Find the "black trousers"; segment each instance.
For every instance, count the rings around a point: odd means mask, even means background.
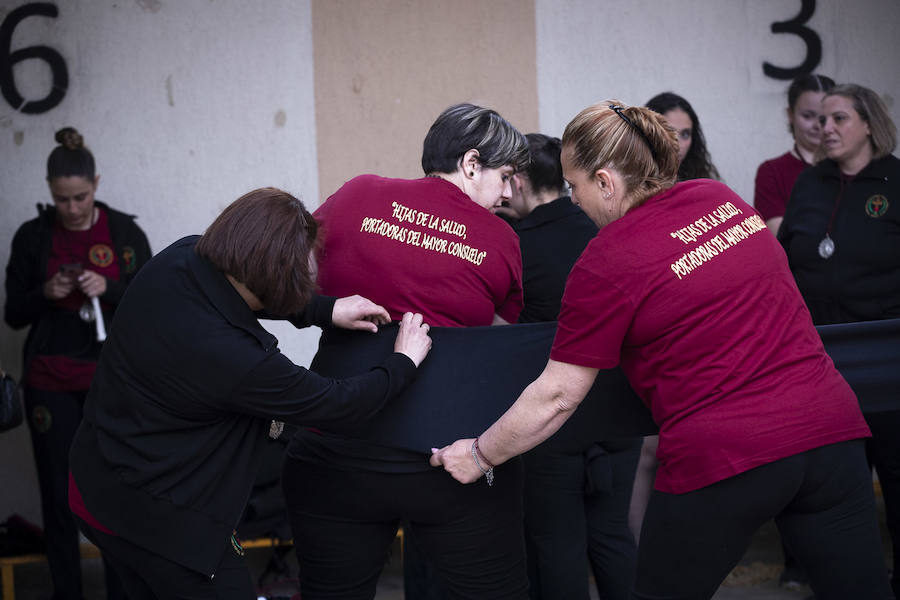
[[[433,565],[449,597],[476,600],[505,599],[527,599],[527,582],[522,524],[522,483],[521,464],[515,460],[497,467],[494,487],[488,487],[483,479],[471,485],[460,485],[441,469],[412,473],[381,473],[365,471],[343,471],[286,458],[282,478],[300,570],[301,592],[304,600],[331,598],[368,600],[374,597],[379,576],[387,559],[400,521],[404,519],[415,532],[416,541]]]
[[[247,600],[256,598],[256,591],[249,571],[242,557],[237,555],[229,541],[213,578],[199,573],[146,550],[119,536],[108,535],[93,528],[78,518],[79,525],[88,538],[98,546],[121,581],[129,599],[134,600]]]
[[[78,526],[69,508],[68,498],[69,451],[75,433],[82,419],[82,411],[87,390],[65,392],[47,391],[26,387],[24,396],[26,412],[36,466],[40,491],[44,533],[47,546],[48,565],[54,589],[54,600],[79,600],[82,596],[82,577],[80,559]],[[114,573],[108,567],[105,571],[107,599],[117,600],[125,597],[120,584]]]
[[[722,581],[742,557],[754,532],[773,517],[785,542],[806,571],[817,600],[844,600],[848,599],[887,600],[893,598],[889,582],[877,524],[871,475],[867,466],[863,440],[855,440],[822,447],[776,461],[692,492],[677,495],[654,491],[649,501],[639,545],[637,579],[632,597],[636,600],[696,600],[712,597]]]
[[[872,413],[865,417],[874,436],[867,441],[867,452],[870,462],[875,469],[881,486],[885,508],[887,525],[892,540],[893,556],[893,566],[892,585],[895,596],[900,597],[900,411]]]
[[[608,450],[599,445],[593,446],[591,452],[576,454],[563,454],[531,451],[524,456],[525,472],[525,532],[531,600],[563,598],[574,600],[587,600],[589,596],[589,567],[593,572],[599,596],[607,600],[627,600],[636,572],[637,546],[628,524],[628,514],[635,472],[641,449],[641,438]]]

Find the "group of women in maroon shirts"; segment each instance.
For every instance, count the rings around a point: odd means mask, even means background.
[[[600,369],[620,367],[659,425],[658,467],[639,538],[632,598],[709,598],[743,554],[753,534],[764,522],[774,518],[789,548],[806,570],[817,598],[893,597],[880,542],[865,441],[871,433],[854,394],[825,352],[792,269],[811,243],[827,266],[844,260],[846,211],[857,204],[856,188],[867,185],[855,227],[874,226],[884,236],[899,228],[891,191],[869,193],[867,170],[895,173],[895,134],[878,97],[857,85],[826,90],[819,118],[826,160],[801,174],[792,194],[801,199],[800,184],[839,187],[823,232],[809,230],[819,219],[788,205],[780,235],[788,254],[769,231],[775,213],[760,214],[722,183],[707,178],[679,182],[679,135],[659,112],[610,100],[586,108],[569,123],[561,140],[561,168],[573,201],[599,230],[570,270],[547,366],[502,416],[478,436],[433,449],[431,456],[360,440],[340,420],[360,420],[407,389],[430,348],[429,326],[460,327],[514,323],[523,307],[521,253],[512,228],[492,214],[512,198],[514,178],[529,162],[527,138],[494,111],[466,103],[449,107],[434,122],[423,145],[423,177],[412,181],[364,175],[347,182],[311,216],[297,200],[278,190],[258,190],[234,202],[201,238],[185,238],[142,266],[144,252],[130,245],[117,253],[121,269],[144,270],[135,293],[122,297],[103,352],[71,455],[70,501],[86,534],[113,558],[130,598],[169,597],[187,585],[200,597],[242,597],[250,587],[232,522],[252,483],[253,462],[266,435],[278,433],[278,420],[304,426],[290,444],[283,474],[305,598],[371,598],[399,521],[410,523],[451,598],[528,598],[522,528],[522,467],[516,458],[553,434],[578,407]],[[393,356],[362,379],[326,380],[280,357],[275,340],[258,327],[256,317],[369,330],[389,320],[402,321]],[[762,165],[758,181],[773,198],[809,150],[805,91],[789,107],[796,144],[789,157]],[[183,524],[190,513],[203,523],[203,556],[192,554]],[[254,270],[301,237],[305,242],[284,267]],[[178,328],[164,326],[151,305],[198,316]],[[184,355],[184,335],[199,323],[207,323],[212,337]],[[198,485],[214,464],[230,464],[231,478]],[[883,312],[864,313],[873,319],[899,316],[900,303],[880,302]],[[214,339],[241,346],[242,362],[224,355]],[[76,279],[86,296],[108,293],[91,287],[94,275]],[[33,290],[8,288],[7,306]],[[48,298],[67,281],[38,285]],[[118,491],[132,500],[117,506],[107,495]],[[180,539],[185,547],[166,547],[164,539]],[[169,282],[178,293],[159,295]],[[240,253],[226,241],[239,238]],[[310,288],[316,276],[322,297]]]

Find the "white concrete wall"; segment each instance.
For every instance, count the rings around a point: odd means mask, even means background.
[[[6,267],[12,235],[21,223],[36,216],[35,203],[51,201],[45,180],[47,156],[54,146],[53,133],[66,124],[78,127],[95,156],[101,179],[97,197],[117,208],[137,215],[156,252],[180,237],[202,231],[226,205],[250,189],[270,185],[288,190],[314,208],[318,202],[310,1],[285,0],[245,1],[63,0],[57,18],[29,17],[14,30],[13,49],[41,44],[51,46],[62,54],[69,69],[70,85],[62,104],[41,115],[19,114],[0,98],[0,263]],[[39,508],[28,434],[24,426],[0,436],[0,520],[14,510],[39,523]],[[42,98],[49,88],[49,71],[42,61],[22,61],[15,69],[17,85],[25,98]],[[299,333],[293,328],[273,327],[283,350],[297,362],[309,364],[318,330]],[[0,364],[18,376],[24,332],[14,332],[0,323]],[[0,19],[25,2],[4,0],[0,2]]]
[[[630,0],[623,2],[604,0],[537,0],[537,61],[541,128],[546,134],[561,135],[568,121],[586,106],[613,97],[628,104],[642,105],[658,92],[673,91],[685,97],[697,111],[713,161],[727,184],[751,204],[756,167],[764,160],[781,154],[792,146],[785,116],[787,81],[772,80],[763,74],[763,61],[786,67],[802,64],[806,47],[796,35],[771,33],[771,23],[793,19],[800,11],[801,0]],[[888,101],[894,121],[900,124],[900,67],[900,3],[895,0],[817,0],[815,11],[807,26],[817,32],[822,42],[822,60],[816,71],[830,76],[839,83],[856,83],[872,88]]]

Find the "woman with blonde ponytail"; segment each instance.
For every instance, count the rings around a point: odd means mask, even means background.
[[[779,245],[757,213],[723,183],[705,179],[675,183],[678,166],[676,132],[652,110],[608,101],[586,108],[569,123],[563,136],[562,167],[574,200],[601,229],[570,272],[550,358],[544,372],[526,388],[510,409],[478,438],[459,440],[432,453],[431,464],[443,467],[460,482],[474,482],[484,474],[478,463],[497,465],[529,449],[553,434],[578,406],[600,370],[621,367],[635,392],[650,409],[660,431],[658,472],[641,533],[632,599],[709,599],[745,551],[755,530],[774,518],[784,538],[808,572],[817,599],[892,598],[875,516],[874,499],[862,440],[870,435],[854,394],[826,354]]]

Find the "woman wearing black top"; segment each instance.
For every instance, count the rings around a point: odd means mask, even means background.
[[[566,452],[538,447],[523,456],[525,468],[524,521],[531,598],[548,600],[554,598],[587,599],[589,595],[588,565],[593,573],[599,596],[611,600],[625,600],[634,577],[636,562],[636,545],[627,520],[635,470],[640,452],[641,438],[592,443],[578,452]],[[510,207],[520,219],[511,225],[519,236],[522,253],[524,305],[519,322],[555,321],[558,316],[566,280],[573,265],[588,243],[597,234],[597,226],[568,196],[560,162],[561,140],[542,134],[527,134],[532,160],[526,169],[515,174]]]
[[[796,281],[816,325],[900,318],[900,160],[891,154],[896,147],[897,130],[883,101],[874,91],[857,85],[846,84],[834,87],[825,94],[822,105],[822,160],[802,173],[795,183],[779,234]],[[867,421],[874,436],[867,443],[868,455],[877,472],[884,498],[888,525],[893,543],[894,565],[892,583],[895,595],[900,593],[900,410],[867,414]],[[897,390],[883,390],[887,398],[896,398]]]
[[[421,315],[404,314],[392,354],[365,375],[343,380],[326,379],[298,366],[279,352],[276,339],[259,324],[257,317],[288,318],[298,327],[312,324],[374,331],[389,319],[385,309],[357,296],[337,300],[314,296],[316,266],[310,255],[317,236],[316,223],[297,198],[267,187],[246,194],[226,208],[202,236],[180,239],[149,262],[121,305],[85,407],[85,415],[72,447],[69,503],[85,531],[111,561],[131,598],[249,598],[254,591],[235,529],[248,497],[267,435],[277,436],[282,422],[341,430],[366,420],[408,385],[431,346]]]

